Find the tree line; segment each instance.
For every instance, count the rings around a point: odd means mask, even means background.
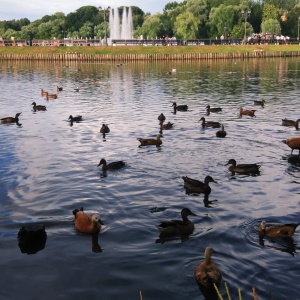
[[[243,38],[245,34],[248,36],[254,33],[265,33],[288,36],[292,38],[298,37],[299,33],[300,11],[300,0],[215,0],[186,0],[182,2],[170,2],[165,5],[163,12],[154,14],[145,13],[137,6],[132,6],[133,23],[134,29],[133,38],[155,39],[168,36],[186,40],[191,39],[218,38],[222,35]],[[39,39],[85,38],[99,39],[104,38],[106,31],[109,38],[109,29],[108,22],[109,10],[100,10],[94,6],[84,6],[66,15],[60,11],[52,15],[46,15],[40,19],[31,22],[26,18],[0,21],[0,36],[4,39],[22,39],[26,40]],[[119,8],[120,20],[123,13],[123,7]]]

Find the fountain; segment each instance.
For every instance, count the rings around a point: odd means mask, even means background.
[[[123,10],[122,18],[122,22],[120,24],[119,9],[117,8],[112,8],[110,11],[109,25],[110,31],[110,44],[113,39],[125,39],[123,40],[133,39],[132,32],[133,34],[133,29],[132,10],[130,6],[127,11],[126,7],[124,7]]]

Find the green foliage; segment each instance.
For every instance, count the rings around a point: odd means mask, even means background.
[[[191,39],[196,39],[197,37],[198,27],[200,23],[200,20],[194,15],[190,12],[186,11],[179,15],[178,15],[174,24],[174,32],[177,39],[182,39],[186,40]]]
[[[141,36],[142,35],[144,39],[154,39],[157,37],[162,37],[164,34],[163,25],[161,22],[161,14],[157,14],[153,15],[149,15],[145,17],[145,20],[142,26],[136,29],[137,30],[133,33],[136,38]]]
[[[280,34],[280,24],[277,20],[273,19],[263,20],[261,27],[261,31],[264,33],[275,34]]]
[[[263,14],[262,19],[263,21],[271,19],[278,19],[279,13],[279,9],[273,5],[271,4],[265,4],[263,8]]]

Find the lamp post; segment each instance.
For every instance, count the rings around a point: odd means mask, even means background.
[[[99,12],[103,11],[104,19],[104,23],[105,35],[104,39],[106,47],[107,45],[108,47],[107,40],[107,33],[106,18],[106,12],[109,12],[110,10],[110,6],[107,7],[107,8],[99,6],[98,8]]]
[[[299,43],[299,29],[300,19],[300,15],[298,18],[298,36],[297,39]]]
[[[226,41],[227,35],[226,36],[227,27],[224,27],[224,40],[226,45]]]
[[[245,24],[245,28],[244,39],[245,43],[247,39],[246,30],[246,25],[247,19],[250,15],[251,14],[251,10],[249,9],[242,9],[241,11],[243,18],[244,16]]]

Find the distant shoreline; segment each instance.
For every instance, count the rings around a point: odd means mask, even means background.
[[[174,60],[197,59],[239,59],[255,58],[278,57],[296,57],[300,56],[300,45],[276,45],[223,45],[201,46],[99,46],[95,46],[51,47],[42,46],[38,47],[23,46],[23,47],[14,46],[10,47],[0,47],[0,60],[31,60],[84,61],[124,61],[155,60]]]

